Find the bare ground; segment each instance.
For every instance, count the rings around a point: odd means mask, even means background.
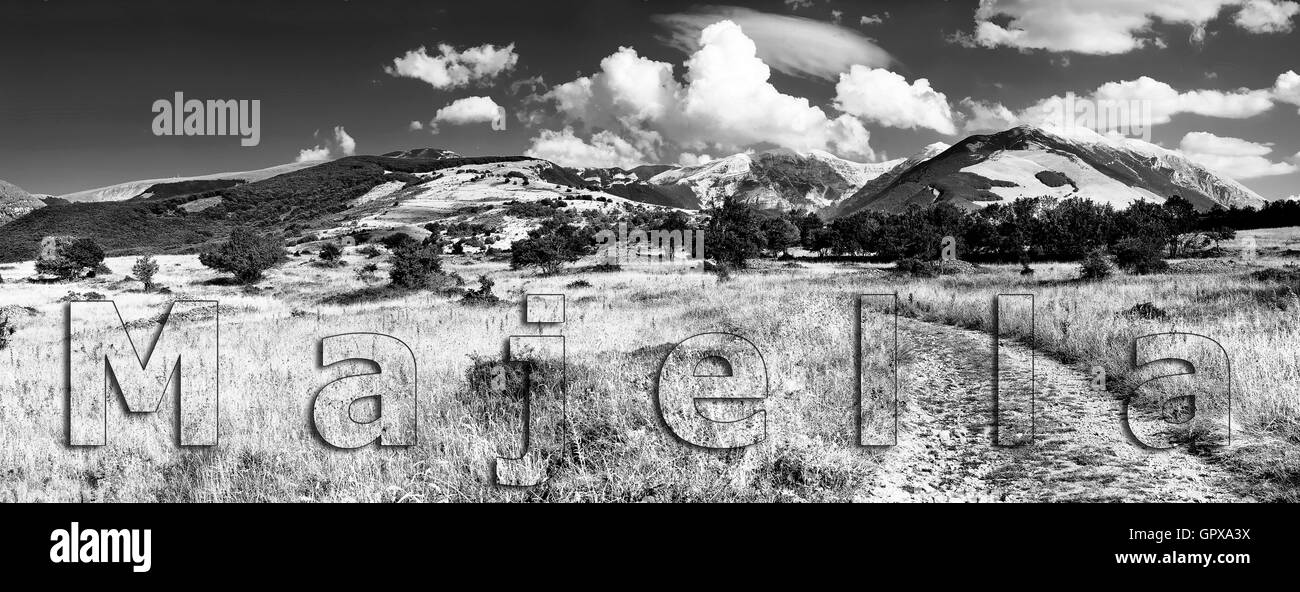
[[[987,333],[899,318],[899,348],[913,352],[914,360],[899,370],[900,398],[908,401],[899,418],[898,445],[882,456],[880,470],[855,497],[856,501],[1099,502],[1229,502],[1254,501],[1238,492],[1233,474],[1183,450],[1149,451],[1136,445],[1122,432],[1120,401],[1107,393],[1090,390],[1090,378],[1083,369],[1068,366],[1039,353],[1033,357],[1036,385],[1034,446],[994,447],[992,380],[994,355],[992,339]],[[1018,360],[1017,369],[1028,368],[1029,348],[1003,341],[1003,355]],[[1020,371],[1014,380],[1026,380],[1027,372]],[[1020,386],[1004,383],[1004,393]]]

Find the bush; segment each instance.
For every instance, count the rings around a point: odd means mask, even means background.
[[[467,304],[494,304],[500,301],[499,297],[494,294],[492,290],[495,283],[486,275],[479,275],[480,288],[467,292],[461,302]]]
[[[1080,273],[1080,279],[1087,280],[1100,280],[1105,279],[1111,275],[1112,271],[1111,263],[1103,250],[1095,250],[1090,252],[1081,264]]]
[[[262,279],[264,272],[284,260],[286,256],[281,237],[270,235],[262,235],[247,227],[236,227],[225,242],[216,248],[200,254],[200,261],[204,266],[223,272],[233,274],[237,281],[244,284],[254,283]]]
[[[332,263],[339,261],[343,254],[342,248],[335,243],[329,242],[324,245],[319,252],[318,257],[325,262]]]
[[[366,246],[358,250],[358,253],[363,255],[370,259],[376,258],[382,254],[380,250],[373,245],[366,245]]]
[[[913,277],[937,277],[939,274],[938,266],[934,263],[913,258],[904,258],[896,262],[895,269],[897,273]]]
[[[531,267],[539,267],[546,276],[559,273],[565,264],[574,262],[594,250],[594,234],[590,228],[581,228],[552,219],[538,228],[530,232],[528,238],[513,243],[511,249],[511,269],[520,269]]]
[[[154,277],[159,270],[159,265],[151,255],[146,254],[138,258],[132,268],[132,274],[142,282],[145,291],[152,291],[155,287],[153,280]]]
[[[45,239],[53,242],[52,253],[38,259],[35,265],[37,273],[54,275],[64,279],[77,279],[87,276],[93,277],[102,269],[105,256],[104,251],[97,242],[89,238],[68,239],[52,237]]]
[[[386,247],[391,251],[395,251],[403,245],[407,243],[411,243],[416,242],[414,238],[404,233],[394,233],[379,240],[379,243]]]
[[[1164,242],[1149,238],[1127,238],[1118,242],[1115,247],[1116,264],[1126,271],[1139,275],[1143,275],[1165,271],[1168,267],[1167,263],[1163,260]]]
[[[355,271],[355,275],[358,280],[368,283],[378,279],[378,265],[374,263],[367,263]]]
[[[442,271],[439,253],[431,247],[416,244],[414,240],[409,240],[400,244],[393,252],[391,258],[390,280],[394,286],[409,289],[421,289],[429,286],[437,275]]]

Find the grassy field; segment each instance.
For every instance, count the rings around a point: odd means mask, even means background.
[[[898,292],[904,314],[935,322],[988,329],[993,294],[1029,291],[1037,296],[1035,339],[1041,352],[1100,365],[1120,380],[1130,371],[1132,337],[1172,329],[1212,335],[1224,345],[1233,362],[1234,420],[1255,438],[1209,457],[1238,471],[1268,499],[1291,499],[1300,471],[1294,445],[1300,436],[1300,397],[1295,282],[1252,280],[1252,266],[1226,261],[1177,263],[1173,273],[1143,277],[1118,276],[1099,284],[1076,282],[1077,264],[1040,265],[1030,278],[1014,267],[993,266],[932,279],[900,278],[880,266],[852,264],[766,264],[721,284],[711,275],[650,270],[541,276],[510,271],[502,264],[448,258],[446,268],[470,280],[485,272],[497,280],[498,306],[469,306],[431,292],[399,295],[342,306],[321,303],[366,288],[352,273],[365,260],[349,251],[345,268],[322,268],[295,258],[252,290],[227,285],[189,256],[160,257],[159,283],[174,290],[170,295],[140,293],[138,283],[121,281],[130,259],[109,259],[113,276],[74,284],[36,285],[12,281],[31,273],[31,263],[1,267],[0,302],[19,330],[0,359],[0,499],[15,501],[473,501],[506,500],[593,501],[851,500],[890,449],[857,447],[856,386],[857,294]],[[116,301],[126,320],[153,316],[175,297],[221,301],[221,445],[211,449],[178,449],[170,400],[157,416],[130,416],[110,407],[108,447],[66,448],[66,399],[61,382],[64,295],[95,291]],[[742,451],[706,451],[680,443],[665,427],[655,407],[654,386],[660,365],[674,343],[710,330],[742,334],[759,348],[768,371],[768,442]],[[404,448],[333,449],[320,440],[311,424],[311,401],[331,376],[317,367],[319,339],[347,332],[384,332],[410,344],[419,366],[419,444]],[[549,440],[550,480],[527,490],[493,484],[493,458],[518,452],[520,401],[494,394],[471,378],[486,360],[499,360],[508,336],[538,333],[522,322],[519,303],[527,293],[566,293],[568,321],[558,330],[566,336],[568,417],[563,448]],[[1135,318],[1121,313],[1147,301],[1166,314],[1162,319]],[[891,330],[887,317],[863,314],[864,335]],[[1012,318],[1010,325],[1028,340],[1028,323]],[[881,426],[869,407],[863,424]],[[1280,268],[1281,258],[1257,262]]]

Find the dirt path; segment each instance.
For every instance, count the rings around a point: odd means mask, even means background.
[[[1148,452],[1132,444],[1121,431],[1119,402],[1105,393],[1093,391],[1083,369],[1070,367],[1041,354],[1034,356],[1036,383],[1036,440],[1034,445],[1016,448],[993,447],[992,408],[992,340],[988,334],[899,318],[900,347],[916,352],[913,361],[899,370],[900,396],[910,399],[901,414],[898,444],[885,456],[880,471],[856,497],[862,501],[1126,501],[1175,502],[1198,501],[1252,501],[1233,492],[1230,474],[1181,450]],[[1028,348],[1003,341],[1004,355],[1025,362],[1017,366],[1028,368]]]

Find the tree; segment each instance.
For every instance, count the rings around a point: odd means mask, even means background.
[[[1174,195],[1165,202],[1162,206],[1169,234],[1168,241],[1171,257],[1178,257],[1180,248],[1179,239],[1182,234],[1192,231],[1196,227],[1197,215],[1192,203],[1178,195]]]
[[[282,240],[279,236],[259,234],[250,228],[241,226],[233,229],[226,241],[214,249],[206,251],[200,255],[200,262],[205,266],[223,272],[233,274],[237,281],[244,284],[254,283],[262,279],[264,272],[278,264],[286,258]]]
[[[1107,278],[1111,275],[1112,270],[1110,262],[1106,255],[1105,251],[1098,249],[1089,253],[1082,263],[1080,270],[1080,278],[1086,280],[1099,280]]]
[[[159,265],[150,254],[145,254],[137,259],[132,269],[132,274],[143,283],[143,287],[146,292],[151,291],[155,288],[153,278],[159,270]]]
[[[105,253],[97,242],[89,238],[49,237],[54,244],[53,253],[37,259],[35,269],[38,273],[55,275],[63,279],[77,279],[83,277],[94,277],[103,264]]]
[[[389,274],[393,285],[401,288],[412,289],[421,289],[429,286],[434,278],[442,272],[440,253],[431,246],[417,244],[414,240],[408,240],[398,245],[390,257],[391,267]]]
[[[786,218],[774,218],[763,219],[760,226],[767,249],[774,255],[779,255],[800,242],[800,229]]]
[[[759,255],[765,246],[765,240],[761,227],[762,216],[753,208],[736,196],[728,196],[717,206],[709,211],[709,219],[706,236],[708,249],[713,252],[715,260],[720,264],[742,269],[747,266],[748,260]]]
[[[408,242],[414,242],[415,239],[409,235],[399,232],[384,237],[377,242],[386,247],[391,251],[395,251],[402,245]]]
[[[332,242],[328,242],[323,245],[319,253],[318,257],[322,260],[328,263],[336,263],[341,259],[343,252],[340,246]]]
[[[552,275],[560,272],[565,264],[574,262],[594,251],[594,232],[589,228],[575,226],[564,222],[557,217],[545,222],[538,228],[529,232],[528,238],[513,243],[511,247],[511,269],[521,269],[529,267],[539,267],[544,275]]]

